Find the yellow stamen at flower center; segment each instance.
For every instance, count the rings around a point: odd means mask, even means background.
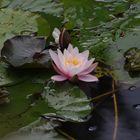
[[[65,65],[69,65],[80,66],[83,62],[80,60],[76,58],[71,58],[73,59],[66,59],[65,61]]]

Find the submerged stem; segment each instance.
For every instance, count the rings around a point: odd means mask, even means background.
[[[99,99],[112,94],[114,106],[115,119],[115,123],[114,121],[115,124],[114,127],[113,136],[113,140],[116,140],[117,135],[118,123],[118,118],[119,120],[118,115],[118,110],[117,101],[116,94],[115,94],[117,90],[116,88],[115,90],[115,81],[113,81],[112,84],[112,90],[108,92],[104,93],[101,95],[95,97],[91,99],[90,98],[90,102],[92,102],[98,100],[99,100]]]
[[[117,136],[118,122],[119,117],[118,116],[118,109],[117,100],[115,92],[114,88],[115,90],[115,81],[113,81],[112,85],[112,89],[114,92],[113,96],[114,108],[115,118],[115,122],[113,123],[115,123],[114,127],[113,136],[113,140],[116,140]]]
[[[59,128],[55,128],[56,131],[67,138],[69,139],[67,140],[76,140],[76,139],[72,137],[60,129]]]
[[[95,97],[91,99],[90,98],[90,102],[92,102],[104,97],[112,94],[118,90],[111,90],[111,91],[104,93],[101,95]]]

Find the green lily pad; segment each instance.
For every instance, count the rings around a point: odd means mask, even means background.
[[[0,51],[2,47],[4,42],[8,39],[15,36],[16,35],[27,35],[31,34],[38,31],[39,35],[43,35],[47,36],[49,34],[50,28],[47,21],[40,16],[41,15],[30,13],[31,12],[27,12],[20,10],[14,10],[6,8],[4,9],[0,9],[0,20],[1,18],[0,27]],[[44,32],[41,33],[42,28],[40,27],[43,26],[44,26]]]
[[[4,43],[4,47],[2,48],[1,55],[4,60],[13,66],[16,67],[24,66],[25,67],[48,67],[48,64],[47,64],[50,59],[50,57],[49,53],[47,49],[45,50],[46,41],[45,38],[41,37],[37,37],[29,36],[25,35],[27,36],[16,36],[8,40]]]
[[[55,124],[58,122],[52,123],[54,122],[47,122],[47,121],[42,119],[38,119],[38,120],[20,129],[16,132],[12,133],[3,139],[1,140],[39,140],[37,139],[46,140],[65,140],[67,139],[57,133],[54,129],[54,127],[59,126],[59,124]]]
[[[79,87],[71,85],[72,84],[66,83],[61,83],[61,87],[60,89],[60,84],[56,83],[52,84],[47,84],[49,85],[45,87],[43,94],[46,100],[47,103],[48,101],[48,106],[54,109],[55,110],[51,113],[55,113],[55,115],[60,117],[66,120],[80,122],[84,121],[83,118],[89,114],[91,110],[91,108],[89,104],[89,101],[83,91],[79,89]],[[50,114],[45,114],[48,115]]]
[[[33,12],[42,12],[46,14],[51,14],[57,16],[59,16],[62,12],[63,11],[62,4],[51,0],[29,0],[31,1],[27,0],[3,0],[1,4],[1,7],[7,7],[13,9],[20,9]]]
[[[24,75],[23,72],[16,71],[13,69],[8,67],[8,65],[4,63],[0,63],[0,88],[2,86],[11,85],[15,84],[24,80],[28,78],[26,77],[29,77],[29,75]]]
[[[124,55],[128,50],[132,48],[135,48],[139,49],[140,47],[140,40],[139,42],[140,34],[140,27],[136,27],[136,28],[128,32],[124,37],[119,39],[116,43],[113,44],[113,47],[110,47],[110,58],[112,58],[108,61],[113,68],[115,73],[116,73],[117,79],[121,81],[120,82],[126,83],[130,84],[135,83],[139,81],[139,77],[138,76],[134,77],[131,77],[130,73],[126,70],[125,69],[125,63],[126,57],[125,59]],[[137,62],[137,67],[139,67],[140,66]],[[138,51],[137,53],[139,53]]]

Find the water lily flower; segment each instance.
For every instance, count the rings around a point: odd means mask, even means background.
[[[52,31],[52,35],[55,40],[56,45],[59,45],[57,47],[61,48],[62,51],[63,49],[68,47],[69,43],[71,42],[71,38],[69,32],[64,28],[61,29],[61,32],[58,28],[54,28],[53,33]]]
[[[76,76],[79,80],[89,82],[98,81],[98,78],[93,75],[89,74],[90,73],[96,68],[97,64],[98,63],[93,63],[95,59],[93,58],[89,60],[88,59],[89,55],[89,51],[87,50],[81,53],[79,53],[79,51],[77,47],[73,48],[73,47],[70,43],[67,49],[64,49],[64,51],[62,54],[61,50],[57,49],[57,55],[54,51],[50,50],[49,51],[51,57],[54,63],[53,62],[53,66],[56,71],[59,75],[55,75],[51,77],[52,80],[57,81],[71,80]]]
[[[59,44],[59,40],[60,34],[61,33],[59,29],[58,28],[54,28],[53,32],[52,33],[53,38],[55,39],[55,43]]]

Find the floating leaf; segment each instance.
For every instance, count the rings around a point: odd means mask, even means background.
[[[51,0],[29,0],[31,1],[27,0],[7,0],[5,3],[5,0],[3,0],[1,6],[2,7],[6,7],[14,9],[20,9],[29,11],[34,12],[44,12],[42,13],[57,15],[57,16],[60,15],[63,10],[62,5],[61,3],[58,3],[54,1],[54,2]]]
[[[2,49],[1,54],[2,58],[3,58],[9,63],[13,66],[16,67],[23,66],[23,65],[27,67],[39,67],[43,66],[48,67],[48,64],[47,64],[50,59],[49,53],[47,49],[45,50],[46,41],[45,38],[29,36],[17,36],[8,40],[4,43],[4,47]]]
[[[85,94],[76,86],[71,85],[71,84],[66,83],[62,85],[61,86],[61,90],[59,84],[54,84],[53,86],[49,86],[45,87],[43,94],[45,97],[46,101],[47,101],[49,106],[54,109],[54,112],[52,113],[56,113],[56,115],[61,117],[67,120],[75,121],[79,122],[84,121],[83,118],[90,113],[91,108],[90,108],[88,99],[87,98]]]
[[[113,0],[104,0],[96,2],[92,0],[87,1],[83,0],[79,1],[67,1],[63,0],[65,8],[64,9],[64,19],[65,27],[69,29],[77,28],[75,30],[79,29],[80,33],[79,36],[78,34],[79,40],[74,42],[76,45],[81,47],[80,49],[90,50],[91,54],[92,52],[95,57],[97,61],[98,60],[105,62],[109,59],[107,54],[108,50],[108,46],[114,41],[118,39],[123,36],[125,31],[128,30],[136,25],[139,25],[139,20],[134,18],[136,15],[140,13],[140,5],[139,1],[127,2],[125,3],[123,0],[115,1],[115,3],[112,3]],[[127,6],[127,4],[130,4],[130,7]]]
[[[49,34],[50,28],[46,20],[41,17],[40,15],[36,14],[36,15],[32,13],[19,10],[5,9],[0,9],[0,20],[1,18],[0,26],[0,51],[2,47],[4,42],[5,41],[10,38],[15,36],[16,35],[22,35],[20,34],[27,35],[31,34],[38,31],[39,35],[45,35],[45,36]],[[42,27],[40,26],[44,26],[43,28],[44,32],[42,32]]]
[[[136,27],[136,28],[132,30],[127,33],[126,34],[123,38],[121,38],[110,47],[110,52],[109,50],[110,55],[110,59],[108,61],[113,68],[114,70],[114,74],[115,72],[118,79],[120,82],[127,83],[131,84],[140,81],[139,78],[134,69],[135,69],[136,66],[138,70],[140,68],[139,63],[139,58],[140,40],[139,42],[140,34],[140,27]],[[124,55],[126,55],[128,51],[132,50],[136,50],[133,48],[137,48],[136,54],[131,54],[131,56],[129,55],[129,62],[131,62],[135,61],[135,62],[131,69],[132,69],[131,72],[128,72],[125,67],[126,67],[125,60],[126,62],[126,59]],[[131,77],[131,73],[133,72],[137,75]]]
[[[22,81],[26,79],[28,79],[26,78],[30,76],[28,75],[24,75],[25,73],[17,71],[13,70],[15,69],[9,68],[8,68],[7,64],[1,63],[0,64],[0,87],[3,86],[9,85],[13,85],[14,84]]]
[[[124,67],[125,69],[126,70],[130,72],[132,71],[133,72],[138,72],[139,71],[140,73],[140,65],[139,67],[140,59],[140,49],[134,47],[129,49],[124,53],[124,57],[126,58]]]
[[[40,98],[34,102],[33,102],[28,99],[28,95],[36,94],[36,92],[40,92],[42,90],[43,86],[44,85],[32,83],[32,77],[35,76],[31,74],[32,76],[25,80],[17,84],[11,86],[7,86],[6,88],[9,92],[10,96],[10,103],[5,105],[1,105],[0,108],[0,139],[9,133],[16,131],[22,127],[36,120],[37,119],[48,110],[47,103],[46,103],[42,100]],[[18,77],[21,78],[22,75]],[[25,76],[24,73],[23,76]]]
[[[46,140],[66,140],[63,136],[59,135],[54,129],[55,126],[59,126],[55,121],[55,125],[53,122],[47,122],[46,120],[38,119],[38,120],[20,129],[16,132],[12,133],[3,139],[1,140],[39,140],[37,139]]]

